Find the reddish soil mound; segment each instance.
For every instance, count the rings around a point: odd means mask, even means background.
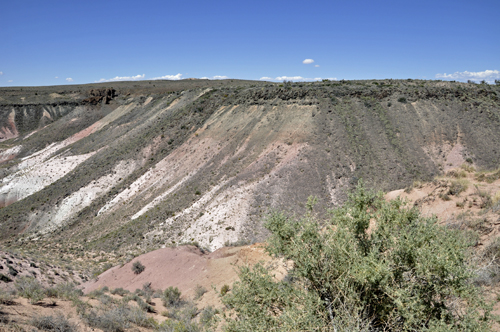
[[[166,248],[153,251],[135,258],[123,266],[116,266],[106,271],[90,282],[84,284],[84,292],[87,293],[99,288],[106,286],[112,289],[120,287],[132,291],[139,289],[146,283],[151,283],[151,287],[155,289],[164,289],[171,286],[179,288],[184,296],[193,297],[195,287],[199,285],[209,289],[214,286],[218,289],[225,284],[230,285],[238,279],[237,267],[244,265],[253,265],[260,261],[267,265],[274,263],[273,270],[280,279],[286,272],[279,262],[273,260],[265,251],[261,243],[248,246],[238,247],[226,247],[209,254],[202,253],[196,246],[181,246],[173,248]],[[139,261],[146,269],[140,274],[134,274],[132,267],[133,263]]]

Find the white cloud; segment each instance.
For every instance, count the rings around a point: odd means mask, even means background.
[[[56,76],[55,79],[58,79],[60,77]]]
[[[183,74],[177,73],[179,74],[173,75],[166,75],[159,77],[152,78],[152,80],[181,80]]]
[[[8,80],[9,83],[13,82],[13,80]]]
[[[495,79],[500,79],[500,71],[496,70],[486,70],[479,72],[471,72],[467,71],[461,72],[456,72],[452,74],[436,74],[435,77],[438,78],[454,80],[462,80],[464,81],[468,80],[479,81],[485,80],[489,83],[493,83]]]
[[[215,75],[217,76],[213,76],[212,79],[222,80],[223,79],[229,79],[229,77],[225,76]]]
[[[306,59],[301,63],[306,64],[310,64],[314,63],[314,60],[312,59]]]
[[[292,81],[301,81],[308,80],[300,76],[295,76],[291,77],[287,76],[278,76],[280,77],[276,77],[275,80],[280,81],[285,81],[283,80]]]
[[[317,67],[317,68],[321,66],[316,64],[315,67]]]
[[[66,78],[66,81],[68,82],[72,82],[75,81],[71,78]]]
[[[273,78],[269,77],[262,77],[258,80],[270,81],[275,80]]]
[[[104,82],[123,81],[130,81],[143,79],[145,78],[145,74],[141,74],[143,75],[129,76],[121,77],[117,76],[113,78],[109,79],[106,79],[102,78],[99,80],[94,82]]]
[[[199,79],[204,79],[219,80],[229,79],[230,78],[226,76],[214,75],[216,76],[208,77],[202,77]]]
[[[0,72],[0,76],[4,74],[1,70]]]

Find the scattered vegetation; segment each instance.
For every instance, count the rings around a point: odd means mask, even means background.
[[[44,299],[45,295],[45,290],[39,282],[39,281],[32,277],[22,276],[15,280],[14,285],[19,295],[29,300],[31,304],[35,304],[39,302]]]
[[[300,330],[321,330],[352,331],[380,329],[391,331],[438,331],[457,330],[478,331],[488,329],[488,310],[477,289],[471,282],[475,277],[468,263],[473,242],[459,230],[448,229],[438,225],[435,219],[422,217],[415,208],[407,208],[404,202],[397,200],[385,202],[381,194],[376,195],[365,190],[362,185],[358,185],[356,192],[350,195],[345,205],[332,211],[330,219],[318,221],[310,208],[309,212],[300,220],[275,211],[269,216],[266,226],[272,233],[267,250],[272,254],[294,261],[292,273],[296,282],[276,282],[262,265],[257,265],[253,268],[244,267],[240,268],[240,281],[233,285],[233,290],[223,298],[224,303],[235,311],[235,317],[227,317],[228,331],[269,330],[279,331]],[[376,226],[370,229],[370,220],[375,220]]]
[[[31,319],[30,324],[38,329],[43,331],[66,332],[74,332],[78,331],[77,325],[70,323],[66,317],[65,319],[64,314],[60,313],[54,316],[50,315],[46,316],[36,316]]]

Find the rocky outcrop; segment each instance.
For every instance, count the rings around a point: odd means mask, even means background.
[[[116,95],[116,90],[112,88],[104,88],[100,89],[92,89],[88,91],[88,98],[84,99],[82,102],[87,104],[96,105],[100,103],[104,104],[108,104],[110,100],[112,100]]]

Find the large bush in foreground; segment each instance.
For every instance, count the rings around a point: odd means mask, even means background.
[[[309,213],[301,219],[289,217],[279,212],[271,213],[265,226],[272,232],[267,249],[272,254],[293,261],[293,269],[284,281],[276,282],[261,265],[240,269],[240,279],[224,299],[225,304],[234,309],[234,317],[228,318],[227,331],[282,331],[301,330],[334,331],[388,330],[393,331],[483,331],[488,329],[488,311],[471,280],[473,276],[472,268],[468,265],[471,242],[461,231],[444,228],[438,225],[435,218],[423,218],[415,208],[407,208],[401,200],[385,202],[381,194],[376,195],[367,191],[360,184],[344,206],[333,211],[327,220],[316,220],[313,215],[313,201],[308,202]]]

